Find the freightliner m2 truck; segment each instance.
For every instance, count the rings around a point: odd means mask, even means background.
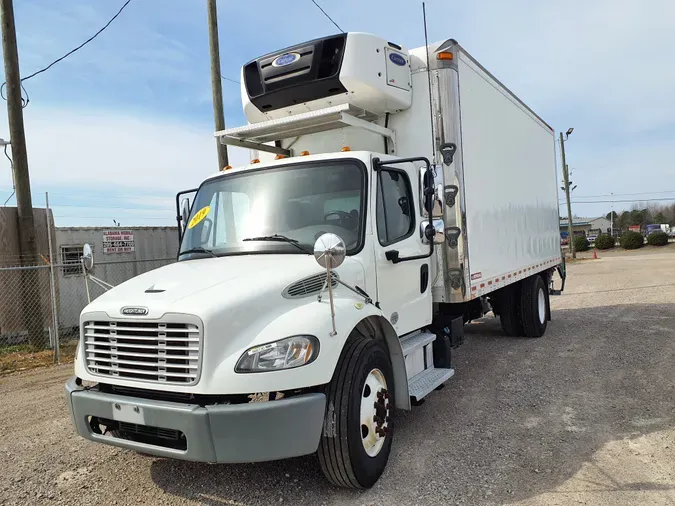
[[[553,129],[452,39],[411,50],[370,34],[345,33],[303,43],[256,58],[241,68],[241,92],[247,125],[214,133],[221,143],[250,149],[253,160],[243,167],[226,167],[176,198],[181,247],[175,263],[138,276],[106,292],[83,309],[75,374],[66,384],[67,400],[77,432],[87,439],[157,456],[214,463],[245,463],[316,454],[325,475],[334,485],[355,488],[371,487],[384,471],[391,449],[397,410],[410,410],[454,376],[453,351],[463,340],[464,324],[493,312],[508,336],[541,337],[551,318],[549,302],[556,270],[564,283],[564,265],[560,247]]]

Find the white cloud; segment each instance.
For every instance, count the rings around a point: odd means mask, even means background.
[[[169,118],[149,118],[108,111],[83,110],[77,111],[31,105],[24,112],[31,181],[40,183],[43,187],[71,185],[76,196],[78,188],[97,186],[102,189],[122,187],[134,194],[142,194],[145,190],[155,196],[165,192],[169,197],[179,190],[196,186],[207,176],[217,171],[216,141],[211,130]],[[247,150],[230,149],[232,165],[246,163],[250,158]],[[11,186],[11,173],[7,170],[0,172],[0,188]],[[4,109],[0,115],[0,124],[7,125]],[[1,135],[8,140],[7,126]]]

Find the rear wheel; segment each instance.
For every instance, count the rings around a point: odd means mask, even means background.
[[[521,306],[521,317],[524,335],[528,337],[541,337],[545,332],[547,325],[548,292],[546,284],[540,275],[535,275],[522,281]]]
[[[499,307],[501,326],[506,335],[513,337],[522,336],[524,333],[523,326],[521,322],[521,283],[518,282],[503,288],[499,298]]]
[[[322,470],[329,481],[338,486],[358,489],[371,487],[380,477],[386,466],[391,448],[393,429],[392,421],[394,392],[393,371],[390,359],[382,342],[358,335],[350,338],[346,343],[332,379],[327,388],[327,405],[323,432],[318,454]]]

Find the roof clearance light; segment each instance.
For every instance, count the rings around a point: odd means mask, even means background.
[[[287,157],[286,156],[282,154],[278,154],[275,156],[275,160],[283,159]]]
[[[308,151],[302,151],[300,154],[300,156],[306,156],[310,155],[310,152]]]
[[[260,162],[260,160],[256,158],[256,159],[251,160],[251,164],[261,163]]]
[[[342,152],[347,152],[351,151],[351,148],[348,146],[343,146],[341,149]]]
[[[436,58],[437,56],[437,60],[452,60],[454,59],[454,55],[452,52],[442,51],[437,53]]]
[[[233,167],[230,165],[228,165],[224,167],[220,170],[222,171],[225,171],[230,169]]]

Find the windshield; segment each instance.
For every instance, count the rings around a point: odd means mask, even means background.
[[[306,254],[302,250],[311,251],[317,238],[324,233],[334,233],[341,237],[347,246],[347,254],[353,254],[360,250],[363,242],[366,174],[364,165],[354,160],[307,163],[224,175],[203,184],[196,195],[180,249],[180,261],[212,254],[219,256],[231,254],[264,253],[281,253]],[[292,240],[287,243],[272,235],[280,235]]]

